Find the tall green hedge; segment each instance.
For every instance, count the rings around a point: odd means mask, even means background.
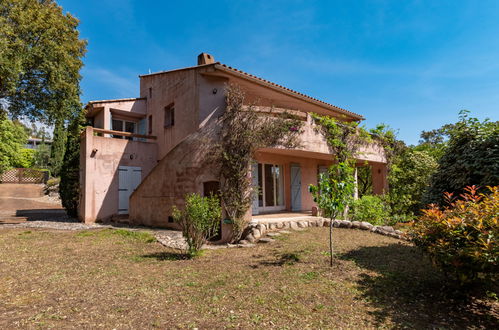
[[[59,191],[63,207],[65,208],[69,216],[76,217],[77,215],[80,198],[79,162],[80,148],[80,134],[85,123],[84,114],[82,110],[69,124],[68,131],[68,135],[66,145],[66,151],[64,155],[63,162],[60,172],[61,181]]]
[[[460,121],[453,126],[448,132],[449,138],[448,145],[438,163],[438,169],[432,177],[430,186],[424,197],[425,204],[434,203],[443,204],[443,192],[450,192],[457,196],[463,192],[466,186],[475,185],[479,186],[482,191],[487,191],[486,186],[495,186],[499,185],[499,121],[492,122],[488,120],[481,121],[475,118],[470,118],[467,112],[461,112]]]

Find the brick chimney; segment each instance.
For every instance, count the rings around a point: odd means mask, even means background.
[[[202,53],[198,55],[197,62],[198,65],[210,64],[215,63],[215,60],[213,56],[207,53]]]

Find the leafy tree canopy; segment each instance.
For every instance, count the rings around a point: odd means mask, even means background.
[[[485,190],[487,186],[494,186],[499,185],[499,121],[492,122],[487,119],[483,121],[470,117],[468,111],[462,111],[460,114],[460,119],[456,124],[449,126],[446,133],[450,137],[444,152],[438,163],[438,169],[431,179],[431,185],[424,198],[424,203],[442,203],[442,197],[444,192],[452,193],[455,195],[461,194],[466,186],[476,185]]]
[[[76,108],[70,105],[79,102],[79,84],[80,76],[79,71],[83,64],[81,59],[84,55],[86,47],[86,41],[79,39],[78,20],[68,13],[64,14],[54,0],[3,0],[0,9],[0,96],[1,104],[0,111],[5,112],[6,107],[12,118],[26,117],[31,120],[36,120],[47,123],[53,123],[56,119],[69,117],[71,110]]]
[[[23,125],[5,118],[0,118],[0,174],[7,169],[16,166],[21,160],[21,150],[23,149],[27,139],[27,135]]]

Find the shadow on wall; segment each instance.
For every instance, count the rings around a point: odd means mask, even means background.
[[[491,306],[487,305],[471,294],[466,296],[459,288],[452,286],[439,270],[434,267],[421,253],[416,247],[403,244],[393,244],[385,246],[364,247],[342,255],[342,259],[350,260],[362,267],[379,273],[378,277],[365,274],[357,282],[357,287],[362,293],[362,297],[376,308],[373,313],[381,326],[388,319],[395,323],[395,328],[494,328],[498,320],[492,316]]]
[[[153,170],[145,179],[131,197],[130,202],[130,221],[134,224],[139,225],[178,228],[174,223],[168,222],[168,218],[172,216],[172,206],[181,208],[185,205],[184,196],[189,193],[196,193],[203,194],[204,184],[208,182],[217,180],[217,165],[210,161],[210,154],[214,151],[214,146],[220,126],[214,111],[210,119],[197,131],[189,135],[164,156]]]
[[[87,128],[85,135],[85,151],[84,160],[85,182],[81,183],[85,185],[85,195],[82,200],[82,206],[85,210],[85,218],[87,222],[100,221],[104,221],[117,214],[119,206],[119,167],[123,166],[140,167],[142,180],[157,163],[157,145],[153,143],[114,138],[110,137],[94,136],[91,128]],[[140,175],[138,181],[140,183]]]

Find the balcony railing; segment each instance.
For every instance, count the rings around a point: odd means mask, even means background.
[[[121,136],[127,138],[131,138],[134,140],[138,139],[155,140],[157,139],[157,137],[152,135],[146,135],[127,132],[110,130],[98,128],[93,127],[92,130],[97,133],[104,134],[110,134],[114,136]]]

